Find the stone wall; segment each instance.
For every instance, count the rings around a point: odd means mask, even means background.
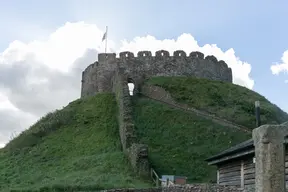
[[[177,186],[158,188],[140,189],[119,189],[107,190],[104,192],[243,192],[243,190],[232,187],[227,187],[218,185],[208,184],[190,184],[192,185]]]
[[[252,134],[255,148],[255,192],[282,192],[287,191],[285,184],[286,177],[285,176],[285,147],[284,143],[287,138],[288,134],[288,126],[286,121],[285,123],[278,125],[263,125],[259,127],[254,129]]]
[[[230,187],[221,185],[213,184],[187,184],[187,185],[180,186],[182,185],[175,185],[171,187],[169,187],[163,188],[162,192],[245,192],[241,189],[239,189],[235,187]]]
[[[123,150],[129,159],[131,164],[134,169],[140,176],[148,178],[150,169],[148,157],[148,149],[147,145],[139,143],[136,135],[135,130],[132,114],[132,105],[128,87],[127,85],[127,81],[123,79],[123,72],[119,70],[115,73],[113,82],[114,86],[114,90],[118,107],[118,111],[119,132],[121,140]]]
[[[85,96],[92,95],[98,92],[112,92],[113,88],[111,82],[118,66],[124,70],[127,78],[132,79],[136,87],[142,83],[146,79],[155,76],[190,76],[215,80],[219,80],[233,83],[232,82],[232,72],[231,70],[224,61],[218,61],[216,57],[210,55],[204,58],[204,54],[200,52],[191,52],[188,57],[185,52],[180,50],[174,52],[173,56],[170,56],[168,51],[160,50],[155,53],[153,57],[150,51],[139,51],[136,58],[132,52],[121,52],[118,59],[115,53],[103,54],[98,54],[98,61],[88,66],[82,73],[82,84],[81,97]]]

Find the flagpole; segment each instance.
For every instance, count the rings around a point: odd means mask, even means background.
[[[107,52],[107,45],[108,31],[108,26],[106,26],[106,33],[105,46],[105,55]]]

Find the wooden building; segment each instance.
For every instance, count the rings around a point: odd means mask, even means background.
[[[213,165],[217,166],[217,183],[220,185],[235,186],[244,189],[254,188],[255,182],[255,169],[254,146],[253,141],[254,140],[250,139],[246,141],[230,148],[216,155],[206,159],[209,165]],[[285,169],[286,177],[285,175],[286,183],[286,188],[288,188],[288,151],[286,146],[285,158],[286,160],[285,165]],[[285,139],[285,144],[287,147],[288,139]],[[284,172],[284,167],[283,170]]]

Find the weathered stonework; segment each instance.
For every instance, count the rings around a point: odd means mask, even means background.
[[[136,135],[132,114],[132,108],[131,99],[129,92],[128,83],[134,83],[134,93],[136,93],[142,83],[148,78],[155,76],[190,76],[207,79],[224,81],[232,83],[232,72],[231,70],[224,61],[219,61],[213,56],[208,56],[204,59],[204,54],[199,52],[193,52],[187,57],[185,51],[175,51],[172,57],[170,56],[168,51],[161,50],[156,52],[156,56],[152,56],[151,52],[147,51],[139,51],[136,58],[132,52],[121,52],[118,59],[115,53],[101,54],[98,55],[98,61],[90,65],[83,71],[82,76],[81,97],[90,96],[94,95],[100,92],[111,92],[115,93],[117,103],[119,110],[118,116],[119,128],[119,132],[123,150],[129,159],[134,169],[139,175],[147,177],[149,176],[150,168],[148,157],[148,146],[140,143],[139,142]]]
[[[132,52],[121,52],[118,59],[115,53],[101,54],[98,55],[98,61],[88,66],[82,73],[82,84],[81,97],[86,96],[93,95],[99,92],[113,92],[113,83],[111,83],[118,67],[124,70],[127,79],[132,79],[136,89],[145,79],[155,76],[190,76],[215,80],[219,80],[228,82],[232,82],[232,72],[231,70],[224,61],[218,61],[216,57],[210,55],[204,58],[204,54],[200,52],[191,52],[188,57],[185,52],[180,50],[174,52],[173,56],[170,56],[168,51],[162,50],[156,52],[155,56],[152,56],[150,51],[139,51],[136,58]]]
[[[150,166],[148,158],[148,146],[143,144],[139,143],[136,135],[135,130],[132,114],[132,108],[131,99],[129,94],[129,90],[127,84],[127,80],[123,77],[125,76],[123,70],[117,69],[114,76],[112,83],[114,84],[113,88],[113,92],[115,92],[116,99],[118,107],[118,114],[119,132],[121,140],[123,150],[126,155],[130,161],[131,164],[134,169],[140,176],[148,178],[150,170]]]
[[[148,177],[150,173],[150,164],[148,158],[148,146],[144,144],[133,143],[131,147],[128,150],[129,157],[132,167],[137,171],[138,175],[142,176],[143,177]]]
[[[243,190],[232,187],[218,185],[210,184],[192,184],[190,185],[185,185],[177,186],[177,185],[169,187],[154,188],[142,189],[119,189],[105,190],[105,192],[244,192]]]
[[[163,188],[163,192],[243,192],[243,190],[235,187],[219,185],[215,184],[208,184],[204,183],[206,184],[195,184],[179,185],[175,185],[171,187],[169,187]]]
[[[286,135],[287,137],[288,132],[288,128],[287,123],[280,125],[264,125],[257,128],[253,130],[253,137],[255,149],[255,192],[282,192],[286,191],[285,188],[285,166],[284,143],[284,139]]]

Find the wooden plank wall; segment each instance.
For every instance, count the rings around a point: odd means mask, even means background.
[[[217,177],[217,183],[221,185],[235,186],[240,187],[248,188],[252,187],[253,188],[255,184],[255,163],[253,163],[253,156],[249,156],[251,157],[246,157],[245,159],[239,160],[235,160],[228,163],[222,164],[218,166]],[[288,189],[288,149],[286,146],[285,155],[285,173],[286,189]]]
[[[241,185],[241,161],[235,161],[226,164],[220,165],[218,167],[219,174],[219,178],[218,182],[220,185],[235,186],[240,187]]]
[[[244,178],[244,187],[247,188],[254,187],[255,183],[255,163],[253,163],[253,157],[249,157],[251,158],[244,159],[243,162],[243,170],[244,174],[243,172]]]
[[[242,160],[244,161],[244,184],[245,188],[248,187],[253,187],[255,184],[255,163],[253,163],[253,158],[249,158],[249,159]],[[286,189],[288,189],[288,149],[286,146],[285,155],[285,173]]]
[[[245,188],[254,187],[255,183],[255,163],[253,163],[253,159],[251,156],[251,158],[243,160],[244,164],[244,186]],[[286,146],[285,155],[285,173],[286,189],[288,189],[288,149]]]

